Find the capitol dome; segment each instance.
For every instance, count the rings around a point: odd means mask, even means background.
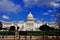
[[[33,16],[31,12],[30,11],[27,17],[27,20],[34,20]]]
[[[33,16],[31,12],[29,12],[28,17],[29,18],[33,18]]]

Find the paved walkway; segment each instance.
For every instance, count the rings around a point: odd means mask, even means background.
[[[0,36],[0,40],[60,40],[60,36],[19,36],[21,37],[16,36],[16,37],[12,35],[13,36]]]

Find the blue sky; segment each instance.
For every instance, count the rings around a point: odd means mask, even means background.
[[[46,1],[42,0],[0,0],[0,20],[7,21],[18,21],[16,22],[24,20],[25,22],[27,17],[27,16],[29,13],[30,11],[32,13],[36,21],[38,21],[38,20],[43,22],[47,22],[56,21],[56,17],[54,16],[58,11],[57,10],[59,9],[60,5],[60,0],[44,0]]]

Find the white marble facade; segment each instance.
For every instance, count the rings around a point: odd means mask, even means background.
[[[20,27],[19,31],[39,31],[39,27],[44,23],[40,22],[36,22],[35,23],[34,18],[31,12],[30,11],[27,17],[27,21],[26,22],[18,23],[18,27],[19,25]]]
[[[6,26],[6,28],[11,26],[15,26],[16,31],[17,29],[17,25],[19,27],[18,31],[40,31],[39,28],[41,25],[46,24],[44,23],[39,21],[35,22],[35,19],[31,12],[29,12],[28,16],[27,14],[27,19],[24,23],[24,21],[16,23],[16,24],[12,22],[8,23],[10,22],[6,23],[3,23],[3,28],[5,28]],[[51,22],[47,23],[47,25],[51,27],[58,28],[56,24],[57,23]]]

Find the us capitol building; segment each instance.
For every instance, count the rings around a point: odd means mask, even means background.
[[[16,23],[10,22],[3,22],[3,28],[9,28],[11,26],[15,26],[16,31],[17,29],[17,25],[19,27],[18,31],[40,31],[39,28],[41,25],[45,24],[45,23],[37,21],[36,23],[35,20],[33,19],[35,19],[30,11],[29,14],[27,16],[27,20],[25,22],[21,22],[14,24]],[[46,24],[52,27],[57,28],[58,28],[58,26],[54,24],[56,23],[54,22],[51,22],[49,23]]]
[[[27,21],[23,23],[19,23],[18,26],[20,26],[20,28],[19,30],[23,31],[21,30],[26,31],[39,31],[39,27],[44,23],[40,22],[42,23],[38,22],[35,22],[34,18],[31,12],[30,12],[27,17]]]

